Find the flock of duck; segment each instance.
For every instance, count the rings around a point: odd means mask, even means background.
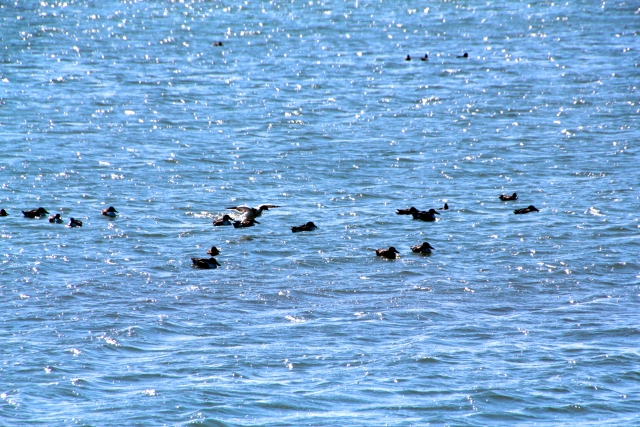
[[[243,215],[238,219],[233,219],[230,215],[226,214],[219,218],[213,220],[213,226],[232,226],[235,228],[240,228],[251,227],[259,223],[256,218],[262,216],[263,211],[280,207],[280,206],[268,204],[264,204],[253,208],[246,206],[237,206],[225,208],[229,210],[235,210]],[[219,254],[219,249],[214,246],[206,252],[212,257],[208,258],[192,258],[193,267],[207,269],[215,269],[220,265],[214,257]],[[291,227],[291,231],[294,233],[306,231],[312,231],[318,227],[312,222],[307,222],[306,224]]]
[[[26,211],[22,211],[24,217],[32,219],[39,219],[49,214],[49,212],[44,207],[39,207],[39,208]],[[118,212],[113,206],[102,210],[102,215],[110,217],[115,217]],[[62,215],[58,213],[49,217],[49,223],[60,224],[65,223],[61,216]],[[71,217],[67,226],[73,228],[78,227],[82,227],[83,225],[82,221],[75,219]],[[8,212],[4,208],[0,210],[0,217],[4,217],[9,216]]]
[[[236,228],[251,227],[259,223],[256,218],[261,217],[263,212],[280,206],[268,204],[263,204],[254,208],[247,206],[236,206],[225,208],[229,210],[234,210],[242,214],[238,220],[226,214],[219,218],[213,220],[213,226],[232,226]],[[433,208],[426,211],[421,211],[414,207],[403,209],[396,209],[396,215],[412,215],[413,219],[429,222],[434,222],[440,213]],[[215,258],[221,252],[213,245],[207,252],[210,256],[209,258],[191,258],[194,268],[213,269],[221,266]],[[388,259],[396,259],[400,253],[394,246],[375,250],[376,255]],[[24,217],[32,219],[41,218],[49,214],[45,208],[39,208],[26,211],[22,211]],[[435,248],[425,241],[421,244],[410,247],[413,252],[425,255],[431,254]],[[305,224],[291,227],[292,233],[312,231],[318,228],[312,221]],[[525,214],[539,211],[535,206],[531,205],[525,208],[515,209],[513,214]],[[102,215],[111,218],[115,218],[119,212],[112,206],[102,210]],[[59,213],[49,216],[49,223],[62,224],[64,221]],[[518,199],[517,192],[510,195],[503,194],[498,197],[502,201],[514,201]],[[71,217],[67,226],[73,228],[82,226],[83,222]],[[0,209],[0,217],[5,217],[9,215],[5,209]],[[449,206],[446,202],[441,210],[448,210]]]
[[[469,56],[467,52],[466,52],[462,55],[455,56],[458,58],[468,58]],[[427,53],[426,55],[425,53],[424,57],[420,57],[419,59],[423,61],[428,61],[429,58]],[[405,59],[407,61],[411,61],[412,59],[412,57],[408,54]]]
[[[435,215],[439,215],[441,214],[432,208],[427,211],[421,211],[414,207],[403,209],[397,209],[396,212],[399,215],[412,215],[413,219],[416,219],[428,222],[432,222],[436,221]],[[391,246],[392,247],[379,249],[375,251],[377,256],[389,259],[395,259],[400,253],[395,247]],[[431,254],[434,249],[428,242],[424,242],[420,245],[411,246],[410,249],[415,253],[419,253],[425,255]],[[532,205],[527,207],[514,210],[514,214],[526,214],[532,212],[539,212],[539,210]],[[502,201],[514,201],[518,199],[517,193],[513,193],[511,196],[503,194],[498,197]],[[449,206],[446,202],[441,210],[448,210]]]
[[[213,220],[213,226],[229,226],[233,225],[235,228],[250,227],[260,223],[255,219],[261,216],[263,212],[272,208],[277,208],[280,206],[272,205],[261,205],[254,208],[246,206],[239,206],[229,207],[225,209],[238,211],[244,215],[238,220],[234,220],[231,216],[226,214],[220,218]],[[436,216],[441,214],[432,208],[427,211],[422,211],[412,206],[412,207],[404,209],[397,209],[395,214],[402,215],[412,215],[413,219],[420,220],[427,222],[432,222],[436,221]],[[192,258],[193,265],[198,268],[213,269],[221,266],[213,256],[219,254],[219,250],[214,246],[207,253],[212,256],[209,258]],[[387,248],[383,248],[375,250],[376,255],[388,259],[396,259],[400,252],[392,246]],[[421,244],[410,247],[413,252],[425,255],[430,255],[435,248],[425,241]],[[318,227],[312,222],[308,222],[302,225],[291,227],[292,232],[297,232],[312,231]],[[532,205],[527,207],[514,210],[514,214],[524,214],[532,212],[539,212],[539,210]],[[498,197],[502,201],[514,201],[518,199],[517,192],[510,195],[503,194]],[[440,210],[448,210],[449,206],[446,202]]]

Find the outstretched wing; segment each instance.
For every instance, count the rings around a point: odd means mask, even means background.
[[[275,208],[279,208],[280,206],[268,204],[262,204],[264,205],[259,205],[257,209],[263,210],[268,209]]]
[[[251,208],[247,206],[238,206],[234,207],[229,207],[225,209],[234,210],[244,213],[252,211],[251,210]]]

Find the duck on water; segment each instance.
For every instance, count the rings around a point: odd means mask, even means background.
[[[531,205],[525,208],[522,208],[514,210],[514,214],[526,214],[532,212],[539,212],[539,211],[535,206]]]
[[[212,222],[214,226],[230,226],[233,224],[232,219],[228,214],[226,214],[221,218],[216,219]]]
[[[290,227],[293,233],[307,231],[311,231],[318,228],[313,222],[307,222],[306,224],[299,226]]]
[[[50,223],[55,223],[59,224],[63,223],[63,220],[60,214],[58,213],[55,214],[48,218]]]
[[[102,215],[107,216],[113,218],[117,216],[115,215],[119,212],[112,206],[108,207],[110,208],[104,209],[102,211]]]
[[[387,259],[396,259],[398,254],[400,254],[401,253],[396,250],[396,248],[392,246],[393,247],[378,249],[375,251],[376,255]]]
[[[424,242],[420,245],[411,246],[411,250],[415,253],[427,254],[431,254],[434,249],[428,242]]]
[[[423,221],[430,222],[436,221],[436,219],[435,215],[440,215],[440,213],[435,210],[433,208],[428,211],[421,211],[417,213],[413,213],[412,215],[414,219],[419,219]]]
[[[193,267],[201,269],[215,269],[220,266],[221,266],[217,261],[215,258],[211,257],[212,258],[191,258]]]
[[[518,199],[517,193],[514,192],[513,195],[510,196],[505,194],[500,195],[499,198],[502,201],[514,201]]]
[[[41,207],[39,207],[39,208],[26,211],[22,211],[25,217],[33,219],[35,218],[39,218],[48,214],[50,213],[45,209]]]

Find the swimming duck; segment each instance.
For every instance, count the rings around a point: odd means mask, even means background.
[[[220,253],[218,248],[214,246],[212,246],[207,252],[207,254],[211,254],[209,255],[214,256],[219,255],[219,253]]]
[[[222,218],[219,218],[213,221],[213,225],[216,226],[229,226],[233,224],[232,222],[232,218],[228,215],[225,214]]]
[[[109,217],[116,217],[116,213],[118,213],[118,211],[112,206],[111,206],[107,209],[103,209],[101,214]]]
[[[211,257],[212,258],[191,258],[193,265],[193,267],[203,269],[215,269],[219,266],[221,266],[217,261],[215,258]]]
[[[420,211],[414,207],[411,207],[407,209],[398,209],[396,210],[396,214],[401,215],[410,215],[419,213]]]
[[[411,247],[411,249],[414,253],[431,254],[434,249],[428,242],[424,242],[420,245],[416,245]]]
[[[468,54],[466,51],[463,55],[459,56],[456,57],[458,58],[468,58]]]
[[[58,213],[54,215],[49,217],[49,222],[51,223],[55,223],[59,224],[63,223],[63,221],[60,214]]]
[[[422,61],[427,61],[428,59],[428,54],[425,54],[425,56],[420,58]]]
[[[441,210],[449,210],[449,207],[447,203],[446,202]]]
[[[41,207],[37,208],[39,209],[34,209],[27,211],[22,211],[25,217],[33,219],[34,218],[39,218],[50,213]]]
[[[431,209],[428,211],[421,211],[417,213],[412,214],[414,219],[419,219],[423,221],[430,222],[432,222],[436,220],[435,214],[440,215],[435,209]]]
[[[307,222],[306,224],[299,226],[290,227],[293,233],[305,231],[311,231],[317,228],[317,226],[312,222]]]
[[[220,41],[216,41],[212,43],[212,45],[217,47],[218,46],[223,46],[223,43]]]
[[[244,214],[244,220],[253,220],[256,218],[261,216],[263,211],[268,210],[271,208],[277,208],[281,206],[266,204],[264,205],[259,205],[258,207],[252,208],[247,206],[243,206],[229,207],[225,209],[235,210]]]
[[[233,224],[234,228],[242,228],[251,227],[255,225],[256,224],[260,224],[258,221],[254,220],[248,220],[246,219],[242,221],[235,221]]]
[[[69,222],[68,226],[72,228],[77,227],[82,227],[83,224],[82,221],[74,219],[75,218],[70,218],[70,222]]]
[[[513,201],[518,199],[517,193],[514,192],[513,195],[510,196],[505,194],[500,195],[499,198],[502,201]]]
[[[0,217],[5,217],[9,215],[6,211],[5,209],[1,209],[0,212]]]
[[[411,59],[412,59],[410,55],[407,55],[405,59],[407,61],[411,61]]]
[[[401,254],[394,248],[396,247],[390,247],[386,249],[377,249],[375,252],[377,256],[380,256],[389,259],[395,259],[397,258],[397,254]]]
[[[539,210],[532,205],[529,206],[525,208],[522,208],[514,210],[514,214],[525,214],[536,211],[537,212],[539,212]]]

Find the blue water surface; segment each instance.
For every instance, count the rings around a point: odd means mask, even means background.
[[[0,3],[0,204],[10,215],[0,218],[0,425],[44,426],[378,426],[570,426],[637,426],[640,388],[639,126],[638,5],[631,2],[569,1],[509,2],[273,1],[70,1],[16,1]],[[253,228],[212,227],[212,220],[226,214],[241,215],[227,207],[267,203],[281,206],[264,212]],[[23,217],[21,212],[39,207],[84,222],[80,229]],[[190,258],[203,257],[212,245],[220,248],[217,270],[194,269]],[[424,222],[394,213],[409,206],[440,211],[436,222]],[[375,256],[374,250],[393,246],[401,253],[394,261]],[[431,255],[413,254],[409,247],[427,241],[435,248]],[[290,228],[311,221],[320,227],[309,233],[292,233]],[[540,211],[516,216],[512,210],[531,205]],[[120,211],[116,219],[100,215],[110,205]],[[519,200],[503,203],[497,196],[516,192]]]

